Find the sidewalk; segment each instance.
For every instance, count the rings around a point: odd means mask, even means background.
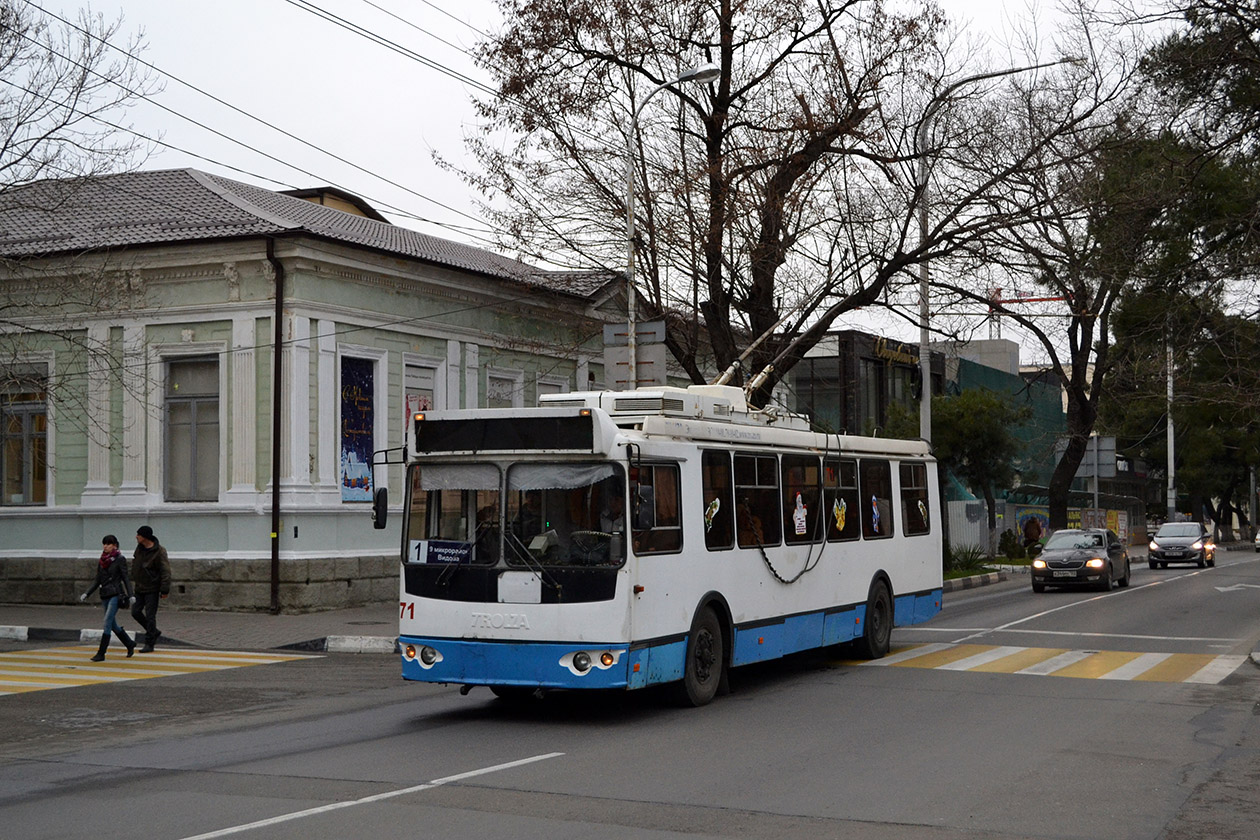
[[[158,613],[158,623],[163,635],[158,646],[184,646],[228,650],[261,650],[282,649],[339,652],[388,653],[396,650],[398,618],[396,602],[325,612],[273,615],[263,612],[213,612],[176,609],[163,604]],[[70,641],[99,639],[103,611],[97,600],[72,606],[0,604],[0,638],[23,641]],[[120,610],[118,622],[130,635],[139,629],[130,615]]]

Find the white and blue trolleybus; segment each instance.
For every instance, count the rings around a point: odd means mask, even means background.
[[[675,682],[683,701],[702,706],[725,685],[730,668],[815,648],[853,642],[862,656],[879,658],[889,651],[892,627],[924,622],[941,610],[942,544],[936,464],[924,442],[815,433],[801,416],[751,409],[739,387],[703,385],[624,392],[584,392],[544,396],[539,407],[424,412],[415,415],[407,446],[400,591],[400,641],[404,679],[489,688],[500,697],[521,697],[552,689],[630,689]]]

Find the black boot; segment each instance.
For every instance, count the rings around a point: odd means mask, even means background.
[[[97,653],[89,661],[97,662],[104,661],[105,657],[105,653],[108,647],[110,639],[109,634],[103,634]]]
[[[142,653],[149,653],[154,652],[154,646],[157,640],[162,635],[160,631],[154,630],[146,634],[146,639],[144,647],[139,651]]]
[[[133,657],[136,647],[135,643],[122,628],[116,628],[115,633],[127,648],[127,658]]]

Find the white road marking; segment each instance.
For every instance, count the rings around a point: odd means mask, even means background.
[[[1146,653],[1106,674],[1101,675],[1098,679],[1115,680],[1131,680],[1170,658],[1173,654],[1167,653]]]
[[[1045,676],[1094,655],[1099,652],[1092,650],[1077,650],[1065,652],[1035,665],[1014,672],[1018,674]]]
[[[266,827],[358,805],[370,803],[431,789],[443,785],[564,755],[563,753],[556,752],[531,757],[437,779],[424,784],[365,797],[351,801],[339,802],[274,817],[246,824],[235,826],[184,838],[181,840],[212,840],[218,838]]]

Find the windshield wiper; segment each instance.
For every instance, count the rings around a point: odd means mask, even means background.
[[[514,532],[509,529],[506,534],[507,538],[505,542],[529,570],[538,575],[541,581],[552,587],[557,594],[558,601],[562,601],[562,585],[549,575],[542,563],[534,558],[528,548]]]

